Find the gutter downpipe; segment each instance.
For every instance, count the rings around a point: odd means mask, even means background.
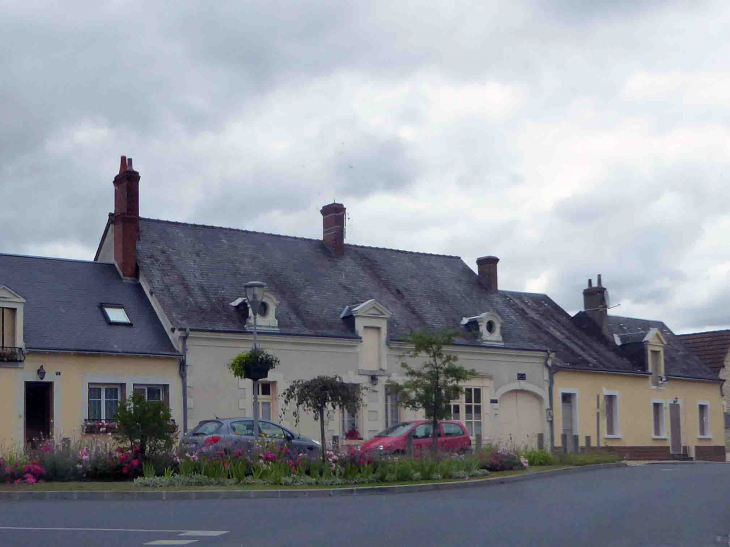
[[[183,419],[183,434],[187,433],[188,427],[188,399],[187,376],[187,339],[190,333],[190,329],[186,328],[184,333],[181,337],[181,352],[179,372],[182,380]]]
[[[551,364],[551,351],[547,347],[545,365],[548,370],[549,376],[549,388],[548,392],[549,398],[549,406],[550,418],[549,422],[550,426],[550,442],[551,454],[555,449],[554,424],[553,385],[554,387],[554,375],[555,371]]]

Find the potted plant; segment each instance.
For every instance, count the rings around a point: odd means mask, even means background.
[[[267,377],[270,370],[274,369],[279,362],[278,358],[272,354],[262,349],[252,349],[251,351],[242,353],[233,358],[229,365],[231,371],[235,377],[248,379],[256,381],[261,380]]]

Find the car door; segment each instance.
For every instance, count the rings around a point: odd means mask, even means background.
[[[230,423],[232,444],[235,446],[241,446],[253,441],[254,439],[254,427],[253,420],[238,420]]]
[[[273,441],[280,444],[286,443],[290,438],[285,429],[278,425],[265,421],[259,421],[259,425],[260,437],[264,439]]]
[[[419,454],[430,450],[433,430],[432,424],[428,423],[423,423],[416,426],[411,434],[413,439],[413,446],[414,454]]]
[[[443,442],[444,450],[450,452],[456,452],[461,449],[463,432],[459,425],[452,423],[443,423],[442,425],[444,433]]]

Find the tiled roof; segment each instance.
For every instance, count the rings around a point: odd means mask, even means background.
[[[692,351],[707,365],[718,375],[724,365],[726,357],[730,348],[730,330],[713,331],[678,335],[684,345]]]
[[[244,295],[244,283],[254,280],[264,281],[279,301],[277,316],[280,334],[356,337],[351,325],[339,318],[345,306],[374,299],[394,313],[388,324],[390,340],[404,340],[412,330],[463,329],[457,343],[479,345],[474,337],[459,325],[461,320],[488,311],[496,312],[503,319],[502,334],[506,348],[556,351],[558,362],[589,368],[603,366],[626,370],[632,365],[605,345],[597,344],[573,325],[570,316],[546,295],[508,291],[489,293],[479,282],[477,274],[458,257],[430,254],[346,244],[343,256],[332,256],[319,240],[141,218],[138,246],[138,265],[173,326],[195,330],[245,331],[245,319],[229,303]]]
[[[657,328],[667,342],[664,352],[665,373],[669,376],[679,376],[706,379],[717,379],[717,375],[696,356],[662,321],[631,318],[625,317],[608,315],[610,334],[620,336],[621,346],[614,345],[615,349],[632,362],[634,371],[646,371],[646,353],[644,349],[643,340],[650,329]],[[575,323],[584,331],[597,339],[606,340],[591,318],[584,312],[579,312],[574,318]]]
[[[5,285],[26,300],[24,307],[24,341],[27,349],[137,354],[177,354],[139,283],[123,282],[113,264],[0,254],[0,285]],[[109,325],[100,308],[101,303],[122,304],[133,326]]]

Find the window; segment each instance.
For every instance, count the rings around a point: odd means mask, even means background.
[[[114,420],[117,413],[120,396],[120,386],[88,385],[88,419],[97,421],[106,420]]]
[[[657,350],[650,350],[650,358],[652,378],[652,386],[659,386],[659,378],[663,372],[661,369],[661,351]]]
[[[385,396],[386,400],[385,405],[385,412],[386,428],[389,428],[399,423],[400,421],[399,417],[398,394],[386,387]]]
[[[343,436],[348,440],[357,440],[361,438],[359,430],[359,413],[352,413],[344,409],[343,414]]]
[[[216,433],[220,430],[222,426],[222,422],[216,421],[205,421],[199,423],[197,427],[193,430],[192,435],[195,436],[201,436],[210,435]]]
[[[480,435],[482,434],[482,421],[481,388],[472,388],[468,387],[464,389],[465,411],[465,423],[467,430],[471,436]]]
[[[135,384],[133,388],[135,393],[139,393],[143,395],[147,401],[154,401],[169,402],[169,386],[165,385],[143,385]]]
[[[653,436],[656,438],[666,438],[665,422],[665,418],[664,401],[652,401],[653,413]]]
[[[245,420],[241,421],[231,422],[230,426],[232,430],[235,435],[242,435],[252,437],[254,436],[254,431],[253,420]]]
[[[619,436],[618,395],[616,394],[607,394],[604,396],[605,402],[606,434],[609,437],[615,437]]]
[[[107,321],[109,324],[132,325],[131,321],[128,316],[123,306],[112,304],[101,304],[101,308]]]
[[[432,424],[419,424],[415,429],[413,435],[413,439],[427,439],[432,438],[432,434],[433,430]]]
[[[702,403],[698,403],[698,413],[699,419],[698,436],[704,438],[711,438],[709,423],[709,403]]]
[[[460,426],[456,424],[448,423],[443,424],[444,433],[445,437],[461,436],[464,434]]]
[[[273,412],[273,404],[274,400],[273,395],[274,387],[272,386],[272,382],[258,382],[259,416],[260,419],[271,420]]]
[[[13,348],[16,346],[15,337],[15,319],[16,309],[4,308],[0,307],[0,348]]]
[[[267,422],[263,421],[259,422],[259,426],[261,437],[282,439],[286,438],[285,430],[281,427],[277,425]]]
[[[376,327],[364,327],[362,332],[363,346],[363,367],[368,370],[377,370],[381,368],[380,356],[381,350],[381,329]]]

